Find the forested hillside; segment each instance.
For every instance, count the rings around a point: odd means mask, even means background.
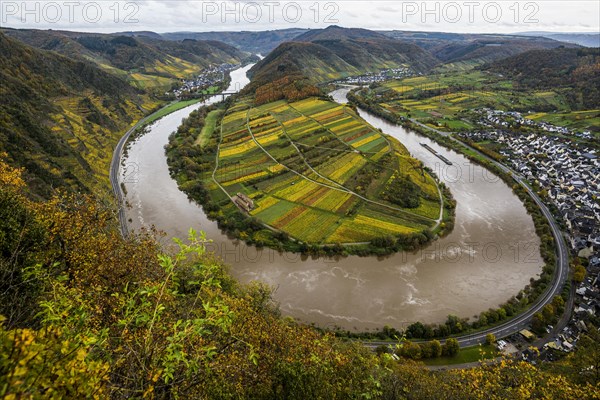
[[[49,198],[52,189],[61,187],[86,191],[104,191],[108,186],[108,169],[114,144],[127,128],[158,104],[142,92],[126,84],[120,79],[89,62],[69,59],[55,53],[32,48],[0,33],[0,82],[0,98],[0,151],[6,152],[12,165],[26,168],[24,177],[33,193]]]
[[[239,63],[247,54],[224,42],[191,40],[175,41],[165,40],[148,36],[132,36],[116,34],[97,34],[77,32],[3,29],[4,33],[39,49],[55,51],[70,58],[90,61],[107,71],[142,89],[156,89],[159,93],[171,87],[173,79],[187,78],[212,65],[224,63]]]
[[[567,43],[545,37],[514,35],[429,32],[401,31],[385,31],[381,33],[387,36],[415,44],[428,51],[441,62],[469,66],[479,65],[487,62],[491,62],[532,50],[537,49],[541,50],[562,47],[579,47],[575,44]]]
[[[564,93],[573,109],[595,109],[600,108],[600,48],[561,48],[549,50],[533,50],[486,65],[481,69],[501,74],[523,88],[550,89],[556,90],[564,89]]]
[[[147,38],[136,38],[123,35],[104,35],[73,32],[2,29],[0,33],[0,81],[0,97],[0,151],[6,152],[12,165],[26,167],[25,177],[32,192],[47,198],[53,188],[61,187],[91,192],[104,197],[108,189],[108,172],[114,146],[129,127],[162,103],[154,95],[161,94],[181,78],[188,77],[208,66],[224,63],[239,63],[246,54],[223,42],[187,40],[179,42]]]
[[[360,398],[383,399],[598,399],[597,375],[584,373],[598,354],[597,341],[574,355],[562,366],[562,375],[546,372],[526,363],[508,360],[497,364],[464,370],[432,372],[410,361],[395,361],[385,352],[373,353],[359,343],[345,342],[280,317],[269,288],[258,284],[243,286],[233,280],[222,263],[204,251],[204,237],[192,234],[190,245],[180,244],[179,254],[167,256],[150,236],[137,236],[125,241],[114,227],[112,213],[90,198],[77,195],[59,195],[42,204],[27,199],[20,173],[0,161],[0,378],[0,398],[154,398],[351,399]]]
[[[313,84],[336,79],[342,77],[356,75],[368,72],[376,72],[383,69],[407,66],[415,72],[425,72],[438,63],[436,59],[424,50],[413,44],[391,39],[375,32],[361,29],[349,29],[333,26],[325,29],[310,31],[294,39],[294,41],[281,44],[260,62],[255,65],[250,71],[254,83],[263,83],[274,77],[280,77],[293,74],[305,75]]]

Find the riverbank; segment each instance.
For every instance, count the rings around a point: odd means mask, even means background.
[[[433,140],[440,145],[458,152],[462,154],[470,160],[492,171],[508,185],[512,185],[513,191],[525,205],[532,218],[542,244],[540,250],[545,263],[540,277],[534,280],[519,293],[519,307],[514,310],[516,315],[515,320],[529,323],[535,313],[541,311],[542,307],[553,301],[555,296],[562,296],[568,298],[568,289],[562,290],[568,278],[568,253],[562,234],[551,213],[528,183],[514,171],[495,160],[453,137],[449,134],[429,127],[420,123],[395,116],[376,104],[368,103],[361,99],[354,91],[348,94],[348,98],[356,107],[363,107],[394,124],[400,124]],[[495,331],[488,329],[483,332],[487,333],[503,334],[497,337],[502,337],[508,334],[505,324],[500,324],[504,329]],[[482,326],[472,326],[463,323],[464,327],[480,330]],[[504,313],[500,320],[510,317],[509,313]],[[509,305],[510,301],[498,309],[500,310]],[[480,334],[478,339],[482,341],[484,337]],[[523,304],[523,293],[527,301]],[[437,338],[443,335],[432,335]],[[513,320],[509,319],[507,324]],[[416,338],[427,338],[422,336]]]
[[[223,139],[219,129],[212,130],[213,136],[203,147],[197,146],[198,132],[204,131],[207,115],[216,110],[214,105],[193,112],[183,123],[171,138],[166,151],[171,174],[185,193],[203,206],[209,218],[217,222],[219,227],[235,238],[242,240],[248,245],[271,248],[282,251],[295,252],[313,256],[387,255],[400,251],[415,251],[428,245],[440,236],[446,236],[453,228],[455,203],[449,190],[439,179],[433,178],[434,172],[427,168],[422,168],[421,172],[431,184],[430,190],[435,193],[438,210],[433,210],[436,216],[435,227],[411,234],[392,234],[377,236],[371,240],[350,242],[340,240],[329,244],[307,242],[298,237],[258,220],[262,214],[256,210],[252,210],[251,216],[234,205],[232,197],[236,192],[228,193],[219,183],[215,175],[219,166],[218,162],[219,146]],[[426,219],[415,214],[409,209],[402,209],[395,212],[383,207],[396,208],[367,198],[368,194],[360,195],[341,185],[322,176],[315,172],[320,178],[319,182],[309,179],[316,189],[327,190],[339,196],[350,194],[361,200],[372,203],[388,213],[388,219],[392,219],[392,214],[398,214],[405,217]],[[283,179],[277,175],[261,178],[254,179],[238,189],[246,192],[260,186]],[[219,173],[219,178],[240,181],[253,170],[251,166],[241,164],[235,168],[233,179]],[[224,115],[227,108],[236,106],[229,104],[222,106],[219,115]],[[273,168],[282,167],[284,173],[289,167],[276,163]],[[376,132],[389,142],[397,140]],[[338,223],[334,225],[336,232],[345,228]],[[385,173],[382,179],[386,179],[393,173],[384,169]],[[260,191],[257,196],[250,195],[256,201],[263,195]],[[314,236],[316,227],[310,227],[310,236]],[[276,143],[270,146],[276,150],[282,147]],[[325,221],[329,221],[330,214],[324,215]],[[268,207],[276,209],[271,200]],[[305,176],[293,170],[289,170],[299,176]],[[328,230],[321,224],[318,229]],[[294,189],[294,181],[288,187]],[[367,178],[375,180],[374,175]],[[260,143],[253,139],[260,148]],[[262,147],[263,153],[268,151]],[[299,185],[306,182],[300,180]]]
[[[213,241],[207,245],[208,249],[229,264],[234,277],[242,282],[258,280],[275,289],[273,296],[280,305],[281,313],[318,326],[341,326],[351,331],[375,331],[387,324],[403,330],[412,322],[437,323],[445,321],[449,314],[468,317],[497,306],[528,283],[531,277],[539,273],[542,263],[535,255],[538,243],[533,225],[522,204],[506,185],[499,180],[490,181],[479,166],[471,166],[472,179],[465,175],[461,178],[452,175],[449,170],[440,170],[439,160],[420,145],[424,141],[449,158],[455,166],[463,166],[467,159],[437,146],[433,142],[364,114],[370,124],[401,141],[415,157],[423,161],[452,192],[457,202],[455,229],[448,235],[415,252],[401,252],[385,257],[314,257],[253,246],[226,236],[215,222],[209,220],[202,208],[183,194],[169,173],[163,150],[171,135],[196,106],[191,106],[156,121],[145,135],[132,144],[126,163],[136,165],[139,171],[133,179],[127,181],[127,200],[131,206],[126,212],[131,228],[137,230],[154,227],[165,232],[164,243],[168,246],[172,237],[186,237],[189,228],[204,232]],[[513,241],[527,244],[533,253],[534,258],[514,257]],[[497,249],[503,253],[498,257],[489,257],[485,249]],[[240,81],[244,74],[241,70],[232,82]]]

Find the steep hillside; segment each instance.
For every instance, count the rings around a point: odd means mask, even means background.
[[[560,48],[549,50],[533,50],[486,65],[481,69],[501,74],[519,84],[521,87],[543,89],[543,88],[562,89],[569,102],[574,109],[584,108],[595,109],[600,107],[600,48]]]
[[[407,65],[415,72],[425,72],[429,70],[438,63],[438,60],[431,56],[428,52],[413,44],[397,40],[383,39],[333,39],[331,40],[317,40],[313,42],[329,49],[340,58],[362,71],[375,71],[382,68],[393,68],[402,65]]]
[[[510,358],[468,369],[430,370],[414,360],[443,354],[450,357],[459,349],[457,340],[412,343],[401,339],[402,333],[388,327],[379,333],[389,332],[397,338],[373,352],[359,342],[341,340],[281,315],[268,286],[255,282],[245,286],[234,281],[224,264],[209,253],[202,239],[192,234],[191,245],[182,245],[178,255],[166,254],[150,236],[140,236],[126,241],[113,228],[111,211],[86,198],[61,196],[55,202],[39,203],[26,200],[19,174],[0,160],[0,302],[0,397],[5,398],[126,399],[144,396],[159,399],[356,399],[361,398],[431,400],[530,399],[583,400],[599,398],[598,377],[594,370],[599,354],[598,333],[589,323],[589,333],[581,335],[576,349],[554,370],[544,362],[537,366]]]
[[[154,36],[141,35],[137,36],[114,34],[109,35],[62,31],[23,30],[5,29],[4,33],[37,48],[55,51],[68,57],[73,57],[94,62],[104,69],[127,80],[135,86],[144,89],[156,87],[161,90],[170,87],[173,79],[188,77],[213,64],[230,63],[237,63],[246,57],[245,53],[225,43],[214,41],[185,40],[181,42],[158,39]]]
[[[478,63],[487,62],[498,60],[525,52],[530,50],[539,49],[548,49],[557,48],[561,46],[577,46],[567,44],[550,39],[533,37],[531,38],[507,37],[499,37],[495,38],[484,38],[471,41],[449,44],[429,49],[438,58],[446,62],[467,61],[474,61]]]
[[[327,48],[315,43],[291,42],[286,42],[277,47],[276,49],[250,69],[249,74],[252,78],[252,84],[278,78],[282,76],[296,74],[310,76],[311,80],[315,82],[335,79],[340,76],[354,75],[360,72],[357,68],[349,64]]]
[[[424,50],[413,44],[387,38],[375,32],[361,29],[346,29],[333,26],[323,30],[311,31],[299,37],[297,41],[282,44],[251,69],[250,73],[256,83],[263,83],[269,79],[289,74],[299,74],[307,77],[314,84],[348,76],[402,66],[408,66],[416,72],[425,72],[439,62]],[[312,41],[304,41],[303,39],[315,39]]]
[[[218,40],[238,48],[244,51],[254,53],[267,54],[283,42],[291,41],[296,37],[307,31],[307,29],[294,28],[286,29],[265,31],[219,32],[175,32],[162,34],[162,37],[169,40],[181,41],[186,39],[205,40]]]
[[[69,59],[55,53],[36,49],[0,33],[0,98],[0,152],[8,152],[8,158],[15,166],[26,167],[26,178],[32,191],[38,195],[48,196],[51,188],[65,187],[86,191],[104,191],[108,186],[108,168],[114,144],[126,128],[156,105],[146,96],[120,79],[89,62]]]

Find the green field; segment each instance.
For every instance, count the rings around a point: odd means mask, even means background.
[[[169,114],[178,110],[197,103],[201,101],[201,99],[193,99],[189,100],[183,100],[174,102],[165,107],[162,108],[158,111],[149,116],[147,120],[146,119],[146,124],[149,124]]]
[[[434,74],[389,81],[372,88],[361,90],[360,94],[365,100],[376,103],[388,111],[401,116],[418,120],[440,130],[451,131],[469,130],[474,128],[473,120],[478,118],[472,115],[472,110],[484,107],[509,111],[519,111],[537,121],[543,121],[581,131],[600,124],[600,110],[571,111],[563,92],[550,90],[527,90],[519,88],[511,81],[496,74],[475,70],[455,70],[447,69]],[[536,110],[556,110],[551,112],[543,112],[535,113]]]
[[[476,362],[482,360],[488,360],[501,356],[494,345],[482,345],[478,346],[466,347],[462,349],[453,357],[445,356],[422,360],[426,365],[433,366],[455,365],[460,364]]]
[[[600,127],[600,110],[596,109],[596,110],[573,111],[567,112],[545,112],[533,113],[526,115],[526,117],[535,121],[540,122],[542,121],[559,126],[563,126],[577,130],[586,130],[593,126]],[[596,132],[596,137],[600,137],[600,132]]]
[[[441,199],[435,180],[424,170],[421,162],[411,157],[400,143],[370,126],[351,109],[333,102],[312,97],[291,103],[280,101],[254,107],[249,99],[240,100],[226,111],[217,130],[221,135],[211,135],[218,116],[214,110],[208,115],[198,141],[210,145],[209,140],[216,141],[218,167],[210,177],[216,184],[209,190],[211,198],[225,208],[224,212],[236,207],[229,198],[241,192],[253,200],[254,206],[248,213],[270,227],[286,233],[294,239],[310,244],[363,243],[378,237],[407,235],[436,227],[439,223]],[[223,203],[223,191],[228,195]]]
[[[204,125],[200,133],[197,138],[196,143],[202,147],[207,143],[214,132],[218,120],[222,113],[222,110],[214,110],[209,113],[205,119]]]

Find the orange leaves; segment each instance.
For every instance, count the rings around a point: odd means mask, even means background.
[[[289,101],[294,101],[303,99],[312,96],[316,96],[320,94],[320,90],[315,86],[309,83],[305,76],[287,75],[284,77],[270,83],[268,83],[257,88],[255,94],[255,101],[256,105],[266,104],[267,103],[282,99],[286,99]]]

